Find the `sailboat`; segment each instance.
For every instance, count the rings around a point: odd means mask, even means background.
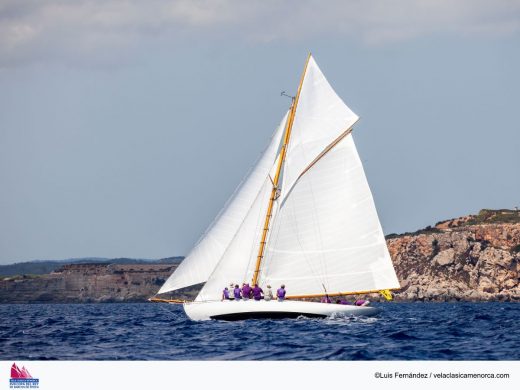
[[[332,89],[313,57],[309,53],[295,96],[291,98],[291,105],[258,161],[193,249],[159,290],[159,294],[205,283],[194,301],[182,303],[186,314],[191,320],[269,318],[325,317],[337,314],[372,316],[380,311],[377,307],[317,302],[312,300],[321,297],[337,297],[358,294],[379,293],[390,299],[390,291],[400,287],[389,253],[370,189],[352,135],[352,128],[359,118]],[[222,300],[222,292],[225,286],[244,282],[277,288],[284,283],[287,293],[285,300]]]

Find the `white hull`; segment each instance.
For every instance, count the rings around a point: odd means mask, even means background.
[[[184,303],[184,310],[189,318],[196,321],[215,319],[226,320],[237,320],[257,318],[296,318],[300,316],[324,318],[336,314],[362,316],[373,316],[380,312],[380,309],[368,306],[359,306],[288,300],[281,302],[276,300],[268,301],[241,300],[239,301],[220,301],[194,302]]]

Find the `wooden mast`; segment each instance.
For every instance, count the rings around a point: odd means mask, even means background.
[[[281,170],[285,158],[293,124],[297,106],[302,86],[305,76],[308,64],[312,54],[309,52],[301,77],[296,96],[292,100],[289,116],[286,123],[281,151],[275,175],[272,181],[272,189],[270,198],[265,218],[264,226],[261,239],[254,272],[252,280],[252,285],[257,284],[261,265],[265,250],[265,246],[274,204],[277,197],[278,186]]]

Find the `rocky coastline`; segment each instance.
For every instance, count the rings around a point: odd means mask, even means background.
[[[447,228],[437,227],[428,232],[387,239],[387,243],[402,289],[395,293],[396,301],[520,301],[519,273],[520,269],[520,223],[499,223]]]
[[[516,210],[481,210],[479,214],[451,219],[412,233],[387,235],[387,243],[402,289],[393,292],[395,301],[423,301],[427,302],[448,301],[520,301],[520,212]],[[79,303],[102,302],[144,302],[156,294],[159,288],[178,265],[178,262],[169,264],[111,264],[103,263],[67,264],[45,275],[20,275],[0,278],[0,303]],[[195,296],[200,286],[194,286],[164,298],[190,299]],[[369,299],[376,301],[385,299],[378,294],[370,294]]]
[[[67,264],[50,273],[41,275],[24,275],[4,278],[0,283],[0,303],[76,303],[143,302],[156,293],[165,280],[176,268],[177,264],[119,264],[87,263],[85,264]]]

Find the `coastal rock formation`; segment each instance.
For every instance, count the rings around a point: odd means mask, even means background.
[[[475,219],[471,216],[449,221],[445,221],[435,226],[416,233],[387,238],[387,243],[402,289],[394,294],[396,300],[450,301],[454,300],[485,301],[489,300],[520,301],[519,273],[520,269],[520,222],[501,222],[474,224]]]
[[[94,302],[135,302],[144,301],[153,296],[171,273],[176,268],[177,264],[97,264],[73,264],[65,265],[50,274],[29,277],[25,276],[6,278],[0,281],[0,303],[17,303],[40,302],[50,303],[59,302],[83,303]]]
[[[486,301],[490,300],[507,301],[520,301],[519,277],[520,273],[520,212],[516,210],[483,210],[478,214],[440,222],[434,227],[429,227],[413,233],[387,236],[387,244],[402,288],[394,293],[395,301]],[[65,265],[53,272],[43,275],[25,275],[0,279],[0,303],[53,302],[133,302],[144,301],[156,294],[160,287],[177,266],[178,262],[170,264],[116,264],[98,263]],[[161,297],[193,300],[201,286],[190,287]],[[372,294],[370,300],[383,300],[379,294]]]

